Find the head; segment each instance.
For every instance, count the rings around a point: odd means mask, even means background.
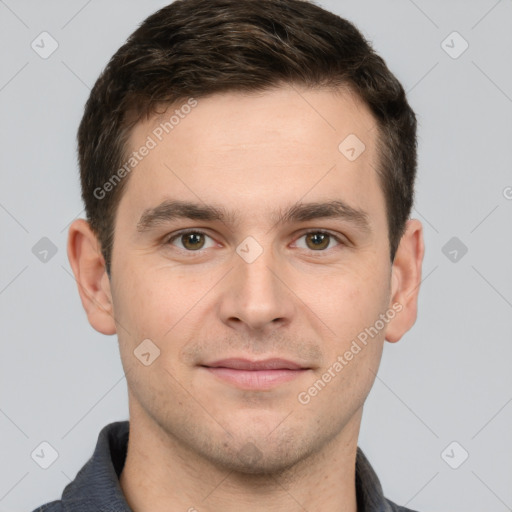
[[[207,5],[199,0],[179,0],[149,17],[112,58],[91,92],[78,133],[78,142],[82,195],[89,223],[99,239],[107,268],[110,272],[115,222],[118,206],[134,166],[129,163],[132,149],[127,141],[135,125],[169,106],[186,104],[192,97],[197,100],[219,93],[264,91],[282,84],[291,84],[312,89],[347,88],[354,92],[370,110],[376,121],[379,164],[376,169],[386,202],[391,260],[393,258],[412,207],[416,162],[416,121],[401,85],[355,27],[349,22],[304,0],[246,0],[242,2],[231,0],[214,0]],[[118,172],[124,165],[128,170],[120,177]]]
[[[379,364],[384,340],[397,341],[414,324],[423,248],[420,223],[410,220],[416,167],[416,121],[401,85],[352,23],[302,0],[179,0],[148,17],[115,54],[93,88],[78,133],[79,164],[87,221],[76,221],[70,229],[68,252],[90,322],[100,333],[117,334],[129,389],[131,419],[167,435],[167,439],[213,462],[242,471],[273,471],[305,458],[344,432],[353,436]],[[291,380],[263,390],[226,382],[210,369],[214,362],[228,358],[268,359],[277,357],[292,361],[303,369]]]

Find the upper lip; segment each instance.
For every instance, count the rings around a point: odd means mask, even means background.
[[[305,367],[297,363],[281,358],[276,358],[261,360],[258,361],[240,358],[230,358],[215,361],[207,364],[201,365],[212,368],[227,368],[239,370],[253,371],[262,370],[274,370],[283,369],[296,370],[305,369]]]

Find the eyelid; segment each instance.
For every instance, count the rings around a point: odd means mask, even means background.
[[[349,243],[344,238],[328,230],[322,229],[307,228],[301,232],[295,239],[294,243],[301,238],[309,234],[324,234],[329,236],[335,240],[338,244],[338,245],[329,249],[319,250],[317,251],[309,249],[305,249],[312,253],[325,253],[339,246],[345,246]],[[212,236],[202,229],[189,228],[171,234],[163,238],[163,245],[171,245],[172,242],[182,236],[189,234],[201,234],[214,240]],[[176,247],[182,251],[193,254],[199,254],[208,249],[189,250]]]

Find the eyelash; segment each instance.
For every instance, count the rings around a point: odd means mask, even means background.
[[[198,234],[203,235],[207,237],[213,238],[205,232],[198,229],[190,229],[188,230],[181,231],[169,237],[164,240],[163,245],[171,245],[174,240],[178,239],[183,236],[190,234]],[[305,236],[312,234],[319,234],[326,235],[335,240],[340,245],[347,245],[341,238],[328,231],[316,229],[303,232],[297,240]],[[201,254],[207,249],[200,249],[195,251],[184,249],[177,247],[179,249],[185,252],[192,254]],[[309,249],[309,252],[314,253],[324,253],[335,248],[332,248],[315,251]]]

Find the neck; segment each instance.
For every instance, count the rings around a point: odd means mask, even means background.
[[[313,456],[308,457],[290,468],[277,474],[242,474],[215,465],[167,434],[146,416],[130,413],[130,433],[126,461],[120,479],[120,484],[127,501],[134,512],[168,512],[177,511],[200,512],[240,512],[273,511],[302,512],[306,510],[321,510],[327,512],[357,512],[355,481],[355,463],[357,447],[357,440],[362,412],[362,407],[342,431]]]

